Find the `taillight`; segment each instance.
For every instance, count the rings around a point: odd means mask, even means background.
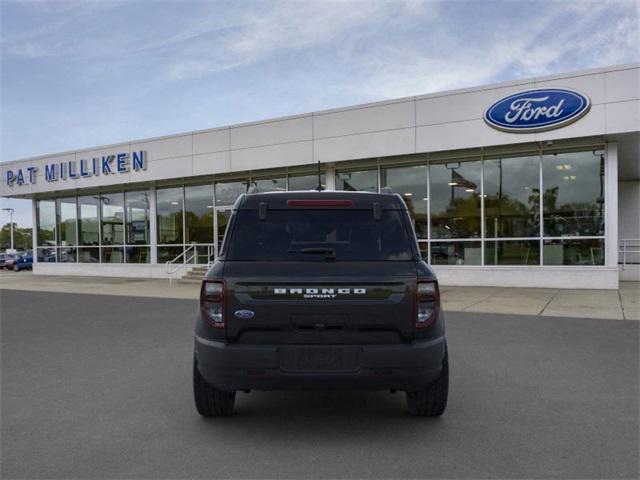
[[[203,316],[209,325],[215,328],[225,328],[225,323],[224,312],[225,298],[224,283],[219,281],[204,280],[202,284],[200,296],[200,309]]]
[[[329,199],[324,199],[320,200],[310,199],[306,200],[298,199],[291,199],[286,202],[289,207],[353,207],[353,200]]]
[[[416,328],[425,328],[432,324],[437,318],[439,314],[440,305],[439,290],[437,281],[418,281],[416,285],[415,298],[415,324]]]

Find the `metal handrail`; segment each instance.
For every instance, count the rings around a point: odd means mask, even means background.
[[[209,269],[215,260],[213,257],[214,255],[214,245],[207,245],[207,266]]]
[[[165,263],[166,267],[166,273],[169,275],[170,285],[174,274],[189,264],[191,264],[192,259],[195,266],[197,258],[196,249],[196,243],[193,243],[180,254],[173,259]],[[176,269],[171,269],[171,266],[177,262],[181,257],[184,262],[177,264]],[[191,256],[187,258],[187,254],[191,251]]]
[[[640,253],[640,239],[637,238],[633,239],[619,239],[619,248],[618,253],[622,255],[622,269],[624,270],[627,264],[627,254],[632,253]]]

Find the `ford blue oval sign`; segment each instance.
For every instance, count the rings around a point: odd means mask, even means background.
[[[250,310],[238,310],[234,312],[234,314],[237,318],[244,319],[250,319],[254,317],[254,312]]]
[[[492,127],[503,131],[528,133],[559,128],[577,120],[587,113],[590,107],[590,99],[585,95],[574,90],[564,89],[534,89],[508,96],[496,102],[487,109],[484,115],[485,121]]]

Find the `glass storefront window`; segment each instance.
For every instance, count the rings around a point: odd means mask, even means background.
[[[336,190],[377,192],[386,187],[401,195],[407,205],[425,259],[436,265],[481,265],[483,256],[487,265],[538,265],[543,261],[544,265],[604,265],[604,230],[605,160],[601,150],[572,151],[555,146],[541,154],[501,156],[494,149],[489,157],[449,161],[440,156],[432,156],[428,164],[386,165],[372,168],[372,159],[355,171],[350,163],[336,173]],[[153,200],[147,191],[121,192],[38,200],[36,206],[37,257],[43,262],[149,263],[151,254],[150,213]],[[197,243],[196,258],[199,264],[209,261],[217,241],[219,249],[230,214],[229,210],[240,195],[250,190],[260,191],[313,190],[318,187],[318,174],[310,167],[302,173],[274,176],[268,170],[249,181],[244,178],[201,185],[158,188],[156,194],[158,263],[174,259],[188,244]],[[422,162],[425,157],[415,155],[402,158],[402,162]],[[321,173],[321,185],[326,186],[325,173]]]
[[[604,177],[605,163],[604,156],[599,153],[590,151],[550,154],[543,154],[543,182],[544,236],[597,236],[604,235]]]
[[[172,188],[159,189],[156,191],[157,201],[157,222],[158,244],[183,244],[183,191],[182,187]]]
[[[451,162],[443,164],[435,164],[430,166],[431,220],[431,232],[432,238],[479,238],[481,233],[481,222],[480,173],[481,169],[479,161]]]
[[[113,193],[111,194],[104,194],[100,195],[101,213],[101,221],[102,245],[122,245],[124,242],[124,193]]]
[[[126,248],[125,246],[126,263],[149,263],[150,259],[150,247],[137,247],[127,246]]]
[[[61,247],[57,249],[58,257],[58,262],[67,263],[75,263],[77,260],[77,249],[68,247]]]
[[[222,209],[217,209],[216,213],[217,217],[217,233],[218,249],[220,252],[223,244],[224,236],[232,214],[231,208],[226,208]]]
[[[421,239],[428,237],[428,205],[427,182],[427,167],[424,165],[392,168],[385,168],[381,170],[381,180],[382,186],[391,188],[393,192],[400,194],[405,202],[413,222],[417,237]]]
[[[539,265],[540,261],[540,245],[539,240],[524,240],[522,241],[485,241],[485,265]]]
[[[316,172],[315,174],[295,175],[289,175],[288,180],[288,189],[291,191],[298,191],[313,190],[317,189],[318,185],[318,176]],[[325,174],[321,172],[320,178],[320,182],[323,189],[327,188],[326,187],[326,183]]]
[[[149,232],[150,226],[149,200],[147,191],[133,191],[125,193],[126,243],[134,245],[146,245],[150,243],[150,236]]]
[[[544,265],[604,265],[604,239],[559,239],[557,240],[545,240],[543,248],[543,261]]]
[[[78,248],[78,261],[81,263],[100,263],[100,249],[96,247],[90,248]]]
[[[477,241],[454,241],[452,242],[431,242],[431,264],[438,265],[481,265],[481,242]]]
[[[124,259],[124,249],[121,247],[101,247],[101,263],[123,263]]]
[[[257,178],[251,180],[250,187],[250,192],[253,187],[259,192],[286,191],[286,177],[277,177],[275,178],[265,178],[261,179]]]
[[[68,198],[60,198],[56,200],[57,206],[57,212],[58,216],[57,221],[57,225],[59,234],[58,243],[61,246],[72,246],[76,245],[77,223],[77,212],[76,197],[70,197]]]
[[[195,248],[196,256],[196,263],[201,264],[206,264],[210,261],[214,260],[214,250],[213,245],[204,245],[202,246],[198,246]]]
[[[247,192],[249,181],[235,181],[233,182],[219,182],[215,183],[215,195],[216,205],[220,206],[233,205],[240,195]]]
[[[378,169],[370,169],[372,170],[367,170],[344,172],[336,172],[336,190],[353,191],[361,191],[378,192]]]
[[[37,248],[37,261],[41,263],[53,263],[57,262],[57,252],[56,248],[52,247],[45,247],[43,248]]]
[[[532,237],[539,236],[540,226],[540,179],[539,155],[522,157],[486,159],[484,163],[484,190],[485,234],[487,238],[506,237]]]
[[[95,196],[84,196],[82,197],[78,197],[78,210],[79,214],[78,219],[79,241],[80,245],[88,246],[92,245],[99,246],[99,221],[98,217],[99,197]]]
[[[37,244],[43,246],[54,246],[56,243],[56,205],[54,200],[39,200],[37,203]]]
[[[185,243],[213,243],[213,213],[214,209],[213,202],[213,185],[201,185],[199,186],[189,186],[185,187],[185,208],[186,236]]]
[[[158,247],[157,250],[158,263],[164,263],[172,260],[183,252],[183,247],[182,246],[178,247]]]

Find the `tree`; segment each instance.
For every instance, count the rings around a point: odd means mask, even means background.
[[[31,228],[20,228],[14,221],[14,248],[18,250],[28,250],[32,248],[32,232]],[[0,248],[3,250],[10,248],[11,241],[10,240],[11,223],[6,223],[0,230]]]

